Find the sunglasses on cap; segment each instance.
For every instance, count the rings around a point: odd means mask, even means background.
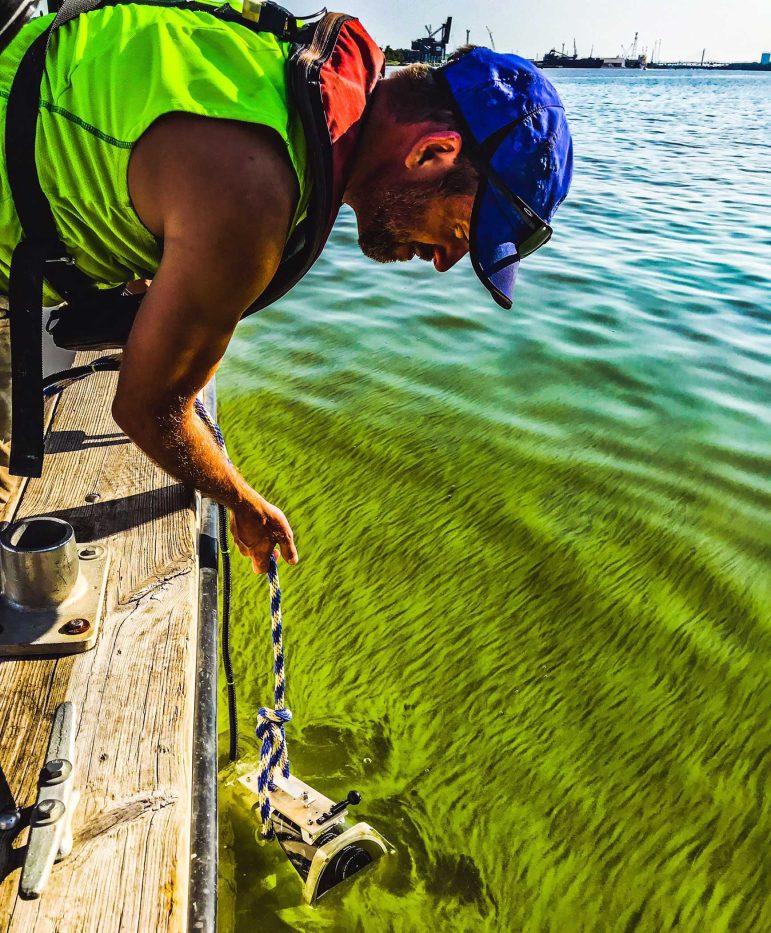
[[[496,150],[505,137],[509,135],[522,120],[520,119],[503,128],[482,146],[478,144],[466,126],[462,127],[461,133],[465,153],[474,167],[494,188],[496,193],[513,208],[530,231],[529,235],[522,241],[516,244],[518,257],[522,259],[532,254],[549,241],[553,232],[552,227],[537,214],[535,210],[509,188],[492,166],[491,161]]]

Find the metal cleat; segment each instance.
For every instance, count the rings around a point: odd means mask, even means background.
[[[54,863],[70,854],[73,845],[72,830],[72,816],[80,795],[75,788],[75,709],[73,703],[65,702],[56,708],[46,759],[40,774],[37,801],[30,814],[30,827],[20,884],[21,895],[28,898],[36,898],[40,896],[48,880]]]

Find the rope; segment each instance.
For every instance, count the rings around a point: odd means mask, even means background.
[[[284,726],[292,719],[291,711],[285,707],[285,663],[281,606],[281,594],[275,555],[271,553],[268,564],[271,622],[274,662],[274,708],[261,707],[258,712],[256,736],[261,745],[257,784],[262,837],[267,840],[274,836],[271,820],[271,806],[269,792],[275,789],[274,776],[277,767],[286,779],[290,776],[290,767]],[[238,732],[235,687],[230,648],[230,605],[231,583],[230,555],[228,548],[226,509],[221,505],[218,512],[219,534],[223,568],[223,604],[222,649],[228,696],[228,708],[230,723],[230,760],[235,761],[238,756]],[[200,400],[196,399],[195,408],[200,418],[209,428],[218,444],[227,455],[224,438],[219,427]]]
[[[292,720],[292,715],[285,705],[285,661],[283,645],[283,630],[281,608],[281,595],[275,555],[271,552],[268,565],[268,576],[270,587],[270,602],[274,665],[274,708],[260,707],[255,735],[262,741],[258,774],[258,799],[261,822],[261,834],[264,839],[271,839],[274,835],[271,822],[271,807],[269,793],[275,786],[273,779],[276,768],[280,768],[282,775],[287,778],[291,775],[285,733],[285,724]]]
[[[267,840],[274,836],[271,820],[271,806],[269,792],[276,788],[273,779],[277,767],[286,779],[291,774],[284,726],[292,719],[291,711],[285,707],[285,663],[281,606],[281,594],[275,555],[271,553],[268,564],[271,622],[274,662],[274,708],[262,707],[258,710],[256,736],[261,745],[257,784],[262,837]],[[223,562],[223,606],[222,649],[228,696],[228,708],[230,720],[230,760],[235,761],[238,756],[237,739],[238,735],[235,687],[230,650],[230,592],[231,586],[230,557],[227,544],[226,508],[219,506],[220,544]],[[227,455],[224,438],[218,425],[211,417],[202,402],[196,398],[195,408],[199,416],[209,428],[221,448]]]
[[[109,355],[98,358],[90,363],[52,374],[46,377],[43,382],[43,392],[45,399],[62,391],[68,383],[78,381],[93,373],[107,371],[114,371],[120,369],[120,355]]]

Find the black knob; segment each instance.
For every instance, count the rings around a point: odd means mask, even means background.
[[[351,790],[345,799],[337,803],[333,804],[331,808],[320,816],[316,821],[317,825],[322,825],[345,810],[348,805],[357,805],[361,800],[361,794],[357,791]]]

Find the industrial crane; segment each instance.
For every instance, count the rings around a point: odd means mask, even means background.
[[[444,50],[449,42],[450,33],[452,21],[451,15],[444,24],[432,31],[431,25],[423,26],[426,30],[428,39],[432,40],[441,32],[441,37],[437,40],[437,44],[441,46]]]
[[[446,21],[441,26],[434,30],[430,24],[425,26],[427,36],[412,41],[411,48],[416,57],[411,60],[438,64],[446,59],[446,48],[449,41],[452,22],[452,17],[448,17]]]

